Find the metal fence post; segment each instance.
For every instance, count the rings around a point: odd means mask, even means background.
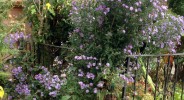
[[[126,100],[126,90],[127,82],[124,82],[124,85],[122,89],[122,100]],[[130,60],[130,57],[128,57],[127,60],[126,69],[124,74],[126,74],[128,72]]]

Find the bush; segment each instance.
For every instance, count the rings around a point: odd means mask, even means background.
[[[144,53],[151,54],[163,52],[176,53],[176,46],[180,44],[181,33],[183,33],[183,17],[174,15],[169,12],[166,5],[164,5],[164,2],[160,0],[144,1],[128,1],[118,0],[114,1],[106,0],[96,0],[88,2],[84,0],[77,1],[72,1],[72,9],[70,15],[71,22],[76,28],[71,32],[69,36],[69,40],[72,51],[70,55],[68,55],[68,61],[73,64],[76,69],[74,72],[75,76],[79,78],[78,84],[80,85],[79,91],[80,89],[87,95],[92,95],[87,93],[93,93],[94,88],[98,88],[99,92],[104,90],[108,93],[114,92],[115,89],[111,88],[107,88],[113,86],[118,86],[118,82],[113,81],[115,80],[119,80],[119,78],[126,82],[132,79],[131,73],[125,76],[120,77],[112,76],[118,74],[119,76],[125,71],[125,63],[126,55],[130,55]],[[108,70],[111,74],[112,78],[108,78],[107,79],[108,75],[104,74],[104,70],[107,66],[110,67]],[[98,84],[102,83],[103,90],[99,90]],[[88,85],[93,82],[93,86]],[[107,87],[103,85],[106,83]]]
[[[127,55],[142,54],[144,53],[151,54],[163,52],[176,53],[176,45],[180,45],[180,38],[184,28],[183,17],[174,15],[168,11],[167,7],[162,0],[153,0],[149,1],[143,0],[134,0],[130,1],[116,0],[93,0],[89,1],[84,0],[70,1],[58,1],[44,2],[42,0],[38,1],[26,1],[25,4],[28,7],[25,9],[28,19],[33,27],[32,43],[37,45],[39,43],[51,45],[62,46],[62,51],[61,49],[56,53],[53,48],[46,48],[51,51],[45,55],[44,51],[40,50],[44,56],[41,57],[37,60],[51,61],[51,63],[46,64],[46,66],[42,68],[42,63],[36,63],[35,56],[39,56],[39,52],[21,52],[12,59],[11,60],[11,64],[13,64],[12,74],[14,79],[6,86],[12,86],[9,94],[13,99],[17,99],[21,98],[26,99],[60,99],[64,100],[69,99],[95,99],[110,94],[116,97],[121,97],[121,89],[124,82],[130,83],[134,82],[132,71],[137,69],[140,66],[136,66],[135,62],[131,62],[132,70],[126,74],[126,60]],[[56,60],[57,64],[52,64],[56,55],[60,55],[61,59]],[[57,65],[58,64],[62,65],[66,64],[64,70],[59,66]],[[67,78],[61,76],[65,74]]]

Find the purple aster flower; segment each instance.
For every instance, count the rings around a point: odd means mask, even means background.
[[[82,59],[85,60],[86,60],[86,56],[85,55],[81,55]]]
[[[91,68],[92,67],[92,63],[90,61],[87,65],[87,68]]]
[[[42,80],[42,75],[40,74],[36,75],[35,74],[35,79],[38,80]]]
[[[46,67],[42,66],[41,68],[44,72],[48,72],[48,69]]]
[[[109,8],[104,5],[99,5],[96,9],[96,11],[101,11],[106,15],[110,10],[110,8]]]
[[[74,31],[74,32],[79,33],[80,31],[79,27],[78,29],[77,27]]]
[[[97,19],[97,23],[98,21],[99,26],[103,26],[102,25],[104,21],[104,18],[102,16],[98,16]]]
[[[106,66],[109,67],[110,67],[110,63],[106,63]]]
[[[94,79],[95,75],[92,73],[87,72],[86,77],[90,79],[90,78],[93,79]]]
[[[77,83],[79,84],[81,89],[87,88],[86,87],[86,85],[82,82],[81,81]]]
[[[99,5],[96,9],[96,11],[104,11],[102,10],[106,7],[103,5]]]
[[[57,91],[53,91],[49,93],[50,96],[55,97],[57,96]]]
[[[83,45],[80,45],[80,49],[83,49]]]
[[[105,8],[104,12],[102,12],[106,15],[109,11],[110,13],[110,8]]]
[[[131,76],[129,79],[129,82],[134,82],[134,80]]]
[[[94,88],[93,92],[96,94],[98,92],[97,88]]]
[[[20,73],[22,72],[22,67],[16,67],[18,68],[14,68],[12,71],[12,74],[16,76]]]
[[[19,93],[21,95],[30,95],[30,90],[28,89],[28,85],[26,84],[20,84],[16,85],[15,91]]]
[[[58,75],[54,75],[53,78],[56,82],[60,82],[59,76]]]
[[[93,83],[90,83],[89,86],[93,86]]]
[[[79,72],[78,76],[81,77],[85,76],[84,75],[84,72],[83,71],[79,71]]]
[[[160,48],[164,48],[164,43],[161,43],[160,46]]]
[[[89,90],[87,88],[86,93],[89,93]]]
[[[55,89],[60,90],[61,88],[61,84],[57,83],[55,86]]]
[[[130,11],[133,11],[134,8],[132,7],[130,7]]]
[[[96,66],[96,63],[91,64],[94,66]]]
[[[24,38],[25,37],[23,32],[20,32],[19,34],[19,38]]]
[[[82,57],[80,56],[75,56],[74,59],[77,60],[82,60]]]
[[[103,87],[104,83],[105,82],[101,81],[99,82],[98,82],[97,86],[101,88]]]
[[[127,77],[124,75],[120,74],[120,76],[124,81],[128,82],[129,81]]]

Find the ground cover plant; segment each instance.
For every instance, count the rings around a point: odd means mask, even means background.
[[[11,76],[6,84],[3,84],[5,91],[8,95],[6,98],[10,99],[41,100],[39,99],[58,100],[88,100],[118,99],[122,98],[122,89],[126,82],[129,86],[127,99],[131,99],[131,94],[135,91],[132,91],[131,87],[134,81],[134,71],[139,69],[138,73],[140,76],[137,85],[140,88],[136,97],[139,100],[148,98],[146,97],[153,98],[152,92],[144,94],[143,89],[145,83],[141,83],[145,77],[145,59],[140,59],[138,63],[131,61],[131,69],[126,69],[127,61],[127,55],[142,54],[175,53],[177,52],[177,46],[181,44],[180,40],[184,29],[184,18],[171,12],[167,6],[166,1],[162,0],[133,0],[129,1],[119,0],[58,0],[54,1],[50,0],[30,0],[23,3],[25,15],[24,16],[32,27],[32,34],[30,35],[22,32],[18,29],[9,33],[4,37],[0,37],[8,48],[17,50],[17,53],[5,63],[1,64],[4,65],[3,70],[11,72]],[[154,79],[150,74],[149,81],[149,88],[153,90],[154,84]],[[27,49],[27,44],[31,44],[31,49]],[[176,91],[181,91],[178,87]],[[177,95],[180,92],[176,92]]]

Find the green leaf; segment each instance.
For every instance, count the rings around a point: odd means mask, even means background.
[[[139,62],[141,65],[141,69],[143,73],[144,77],[146,77],[146,68],[143,62],[142,57],[141,59],[140,57]],[[148,78],[148,82],[152,88],[153,91],[155,91],[155,87],[152,79],[149,74],[147,77]]]
[[[31,14],[35,14],[36,12],[35,8],[34,10],[33,8],[31,11]]]
[[[29,9],[31,10],[31,14],[35,14],[36,13],[36,9],[35,5],[31,5]]]
[[[67,95],[65,96],[64,96],[60,99],[63,100],[69,100],[71,96]]]
[[[54,16],[55,16],[55,13],[53,9],[48,9],[49,12]]]

